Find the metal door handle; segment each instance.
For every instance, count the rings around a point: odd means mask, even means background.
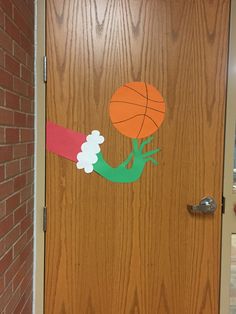
[[[200,201],[200,203],[196,205],[192,205],[188,206],[189,209],[191,213],[198,213],[209,214],[213,214],[217,207],[217,204],[213,197],[208,196],[204,198]]]

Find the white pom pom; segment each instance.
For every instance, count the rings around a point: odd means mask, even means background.
[[[97,130],[93,130],[91,133],[93,136],[98,137],[100,134],[101,133]]]
[[[98,144],[102,144],[104,141],[105,140],[103,136],[99,136],[98,140]]]
[[[76,164],[77,168],[79,169],[83,169],[84,168],[84,164],[80,161],[79,160]]]
[[[100,152],[100,148],[98,144],[96,143],[90,142],[86,142],[82,144],[81,148],[82,152],[85,152],[91,154],[98,154],[96,153]]]
[[[84,142],[81,146],[81,152],[77,154],[77,159],[78,161],[76,165],[78,169],[83,169],[87,173],[91,173],[93,170],[93,164],[95,164],[98,160],[97,154],[100,152],[100,148],[99,144],[102,144],[105,140],[98,130],[93,130],[90,135],[89,134],[86,138],[86,142]]]
[[[92,173],[93,171],[93,165],[89,164],[87,164],[84,169],[85,173]]]
[[[85,156],[83,152],[81,152],[77,154],[77,160],[83,162],[84,161],[85,162],[86,161]]]
[[[84,156],[83,157],[86,162],[86,163],[91,164],[93,164],[97,162],[98,158],[96,154],[90,154],[87,152],[83,152]]]

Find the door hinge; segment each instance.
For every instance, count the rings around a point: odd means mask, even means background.
[[[46,232],[47,228],[47,208],[45,205],[43,208],[43,231]]]
[[[45,84],[47,81],[47,57],[45,56],[43,56],[43,80]]]
[[[225,198],[226,197],[222,196],[222,201],[221,206],[222,214],[226,213],[225,212]]]

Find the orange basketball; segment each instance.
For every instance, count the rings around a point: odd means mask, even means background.
[[[130,82],[121,87],[116,90],[111,99],[109,107],[110,118],[115,128],[124,135],[131,138],[145,138],[157,131],[164,119],[165,109],[165,104],[163,98],[158,90],[153,86],[144,82]]]

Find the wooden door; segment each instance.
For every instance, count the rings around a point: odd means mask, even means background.
[[[136,81],[145,81],[158,88],[166,102],[166,118],[147,149],[162,148],[157,157],[158,167],[148,162],[140,179],[133,183],[112,183],[95,173],[87,174],[77,169],[74,163],[52,153],[47,153],[46,170],[46,200],[48,211],[48,220],[46,236],[46,271],[45,314],[81,314],[85,313],[108,314],[138,313],[145,314],[217,314],[219,306],[219,291],[221,224],[222,175],[228,32],[229,1],[191,0],[167,1],[155,0],[69,0],[47,0],[47,46],[48,68],[47,93],[47,120],[72,130],[88,134],[96,128],[106,137],[102,149],[105,160],[111,165],[116,166],[130,153],[131,141],[114,129],[108,114],[108,103],[115,90],[127,82]],[[217,199],[218,207],[214,215],[191,215],[186,205],[196,204],[207,194]]]

